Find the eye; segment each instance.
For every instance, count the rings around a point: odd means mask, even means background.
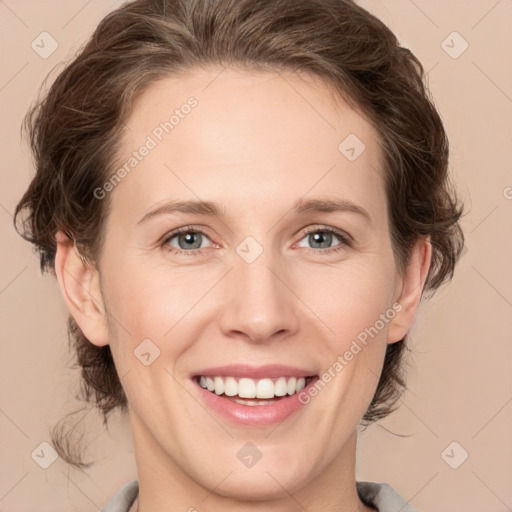
[[[167,250],[176,254],[183,254],[192,255],[200,253],[204,247],[203,243],[205,239],[209,239],[203,231],[196,228],[188,227],[181,227],[168,234],[162,243],[162,246]]]
[[[177,229],[171,232],[166,236],[161,245],[166,250],[174,254],[195,255],[201,254],[202,250],[206,248],[204,242],[209,239],[205,232],[200,229],[190,226],[186,226]],[[306,239],[312,246],[307,250],[311,250],[315,253],[320,253],[324,254],[342,250],[347,247],[351,247],[351,236],[343,232],[333,228],[327,227],[315,227],[303,232],[303,237],[299,242],[299,247],[305,247],[300,243]],[[332,244],[335,239],[339,239],[339,243],[333,247]]]
[[[305,239],[312,245],[312,249],[318,249],[322,250],[314,252],[326,252],[328,253],[341,250],[348,246],[349,248],[351,245],[351,237],[345,233],[330,227],[324,227],[320,228],[316,227],[308,230],[304,234],[304,236],[299,243]],[[332,246],[332,241],[337,238],[341,242],[333,247]],[[303,247],[303,244],[298,246]]]

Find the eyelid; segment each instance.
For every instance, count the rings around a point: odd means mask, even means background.
[[[323,225],[314,225],[307,228],[304,228],[301,232],[302,237],[306,236],[311,233],[318,232],[326,232],[334,234],[344,241],[344,242],[351,245],[354,241],[353,237],[350,234],[343,230],[329,226]]]
[[[159,243],[160,246],[163,247],[168,245],[171,239],[182,233],[192,232],[201,234],[212,240],[208,234],[205,229],[197,226],[190,225],[186,225],[175,229],[168,232],[162,237]],[[194,249],[186,251],[184,250],[175,248],[171,246],[171,249],[167,249],[167,251],[173,253],[178,253],[194,254],[200,252],[205,249]]]
[[[305,237],[311,233],[320,232],[325,232],[333,234],[339,238],[341,242],[339,245],[333,247],[321,249],[309,248],[305,247],[304,249],[320,254],[324,254],[333,252],[340,250],[344,247],[352,247],[354,240],[352,236],[345,231],[330,226],[320,225],[312,225],[300,231],[299,235],[300,237],[294,245],[299,242]],[[180,234],[190,232],[198,233],[205,236],[211,240],[205,229],[194,225],[186,225],[172,230],[164,235],[160,244],[163,247],[167,245],[171,239]],[[172,253],[192,255],[203,252],[205,248],[188,250],[178,249],[173,247],[165,250]],[[212,241],[213,244],[218,245],[216,243]]]
[[[353,247],[354,240],[353,237],[346,232],[342,230],[328,226],[320,226],[311,226],[301,231],[301,237],[294,245],[298,244],[305,237],[312,233],[319,232],[324,232],[332,234],[340,240],[339,244],[332,247],[318,249],[309,247],[300,247],[308,253],[320,257],[339,253]]]

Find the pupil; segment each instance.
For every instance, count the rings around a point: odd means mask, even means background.
[[[312,234],[315,243],[319,243],[321,246],[322,242],[322,239],[324,239],[324,244],[327,243],[327,247],[329,247],[329,242],[331,242],[332,238],[332,234],[324,232],[320,232]]]
[[[188,243],[193,242],[193,237],[197,235],[199,235],[195,233],[185,233],[185,234],[181,236],[184,237],[187,244]],[[192,247],[193,248],[200,248],[201,243],[199,241],[199,245],[198,246],[196,241],[196,246]],[[190,244],[188,248],[191,248]],[[181,244],[180,245],[181,247]]]

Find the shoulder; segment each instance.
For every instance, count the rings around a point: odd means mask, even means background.
[[[356,483],[359,498],[367,505],[376,507],[379,512],[419,512],[405,501],[389,484],[385,483],[369,482],[362,481]]]
[[[136,480],[126,484],[119,490],[108,504],[102,510],[102,512],[128,512],[130,508],[133,504],[138,495],[139,487],[138,481]]]

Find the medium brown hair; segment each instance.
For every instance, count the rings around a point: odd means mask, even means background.
[[[431,236],[432,262],[423,291],[432,293],[444,282],[451,279],[465,240],[458,221],[463,211],[448,177],[448,139],[426,85],[423,67],[409,49],[403,48],[385,24],[350,0],[138,0],[125,4],[105,17],[81,51],[59,75],[43,98],[30,108],[25,120],[37,172],[14,212],[20,234],[35,245],[40,257],[41,270],[54,271],[57,229],[67,232],[88,262],[99,263],[110,199],[98,200],[93,191],[104,184],[114,172],[115,156],[122,140],[123,126],[137,97],[156,80],[209,65],[235,67],[248,70],[306,72],[322,79],[370,121],[380,136],[392,245],[398,268],[404,269],[414,242],[421,237]],[[99,408],[106,424],[109,413],[117,408],[127,412],[127,401],[108,346],[98,347],[89,342],[71,316],[69,320],[70,345],[75,353],[82,377],[81,399]],[[361,422],[366,426],[392,412],[405,387],[403,356],[407,339],[388,345],[383,368],[375,395]],[[63,459],[78,467],[87,467],[62,429],[55,428],[51,439]]]

